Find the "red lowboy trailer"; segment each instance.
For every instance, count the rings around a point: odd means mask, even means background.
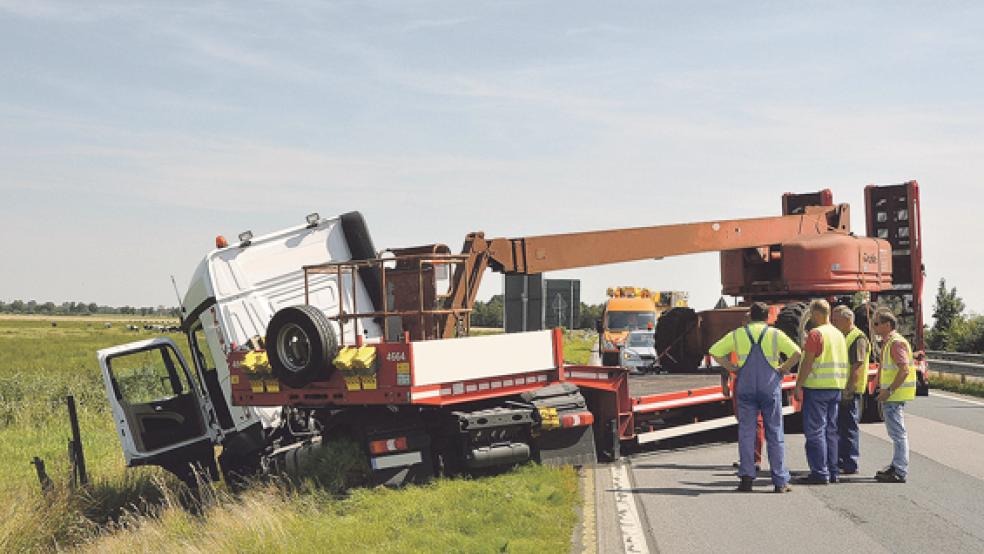
[[[809,325],[804,303],[816,297],[857,305],[858,325],[867,331],[871,310],[885,305],[897,312],[916,349],[921,349],[921,248],[918,185],[911,183],[866,189],[867,238],[852,235],[848,205],[833,205],[831,192],[784,196],[781,216],[510,239],[486,239],[482,233],[470,233],[460,255],[439,244],[376,252],[361,216],[354,212],[326,220],[312,213],[307,224],[255,239],[246,232],[235,247],[222,239],[200,266],[182,305],[192,364],[165,338],[107,349],[98,353],[128,465],[158,464],[187,478],[189,463],[215,470],[214,445],[222,445],[219,464],[225,473],[244,473],[264,468],[299,473],[324,442],[341,436],[357,439],[369,457],[376,482],[392,484],[522,462],[585,464],[618,456],[622,445],[647,443],[734,424],[729,382],[717,368],[700,367],[708,346],[740,323],[752,300],[771,304],[771,322],[801,342]],[[484,270],[521,274],[720,250],[723,292],[742,298],[738,306],[701,312],[686,308],[671,308],[658,319],[654,337],[664,374],[630,375],[621,367],[577,365],[565,362],[561,330],[468,337],[471,310]],[[874,389],[877,361],[869,368],[866,413],[878,417]],[[800,408],[791,393],[794,375],[784,379],[784,413],[793,414]],[[146,400],[146,385],[159,382],[168,388],[163,398]]]

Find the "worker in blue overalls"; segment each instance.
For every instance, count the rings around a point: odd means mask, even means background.
[[[754,445],[758,418],[761,413],[764,425],[771,476],[775,492],[788,492],[790,475],[784,461],[784,438],[781,389],[782,377],[799,362],[801,355],[799,347],[782,331],[771,327],[766,323],[769,313],[768,305],[757,301],[750,306],[749,323],[725,335],[710,348],[709,353],[719,365],[737,376],[734,388],[737,399],[739,458],[739,491],[750,492],[756,475],[754,460]],[[736,362],[731,359],[732,352],[738,356]],[[785,355],[787,360],[781,361],[780,355]]]

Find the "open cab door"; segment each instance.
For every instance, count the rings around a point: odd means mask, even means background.
[[[190,372],[181,353],[169,338],[159,337],[100,350],[97,354],[127,466],[160,465],[188,483],[195,483],[192,465],[208,472],[208,477],[217,478],[213,446],[219,437],[213,426],[210,404]]]

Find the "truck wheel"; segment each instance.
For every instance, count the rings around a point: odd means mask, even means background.
[[[674,307],[664,312],[659,318],[655,332],[655,343],[660,366],[664,370],[670,372],[681,372],[692,371],[699,368],[704,352],[693,346],[690,335],[698,325],[698,316],[692,308],[686,307]]]
[[[797,302],[784,306],[781,310],[775,321],[775,327],[782,331],[799,346],[802,347],[806,340],[808,332],[815,326],[812,322],[808,303],[804,302]]]
[[[334,368],[331,361],[337,353],[338,341],[328,319],[320,310],[308,305],[301,305],[284,308],[275,313],[267,328],[266,341],[269,361],[274,375],[285,385],[295,388],[303,387],[318,377],[327,377]]]
[[[884,422],[883,408],[882,404],[877,401],[876,395],[865,392],[862,398],[861,414],[860,418],[861,422],[868,423]]]
[[[870,302],[867,302],[860,305],[854,309],[855,319],[855,326],[865,333],[865,336],[868,340],[870,345],[876,344],[874,331],[870,327],[870,322],[869,313],[873,316],[878,306]],[[877,348],[873,348],[871,352],[871,362],[879,362],[881,353]]]

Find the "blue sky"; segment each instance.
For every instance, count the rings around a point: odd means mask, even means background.
[[[863,230],[863,186],[917,179],[922,187],[928,310],[939,277],[956,286],[972,310],[984,312],[979,212],[984,161],[984,5],[968,3],[903,4],[887,10],[887,3],[626,2],[606,5],[583,2],[65,2],[0,0],[0,233],[3,237],[0,299],[73,300],[119,305],[174,304],[169,274],[183,287],[216,234],[263,233],[300,222],[306,213],[364,212],[379,248],[443,242],[457,248],[469,230],[512,236],[777,214],[782,193],[832,188],[836,200],[853,204],[856,229]],[[709,254],[553,274],[581,279],[584,300],[598,302],[609,285],[630,284],[690,291],[694,306],[711,307],[720,290],[717,255]],[[489,274],[481,298],[500,291],[500,278]]]

